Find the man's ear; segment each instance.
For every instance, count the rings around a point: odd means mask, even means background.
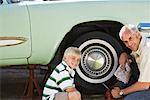
[[[139,40],[141,37],[141,36],[140,32],[136,32],[136,36],[138,37]]]

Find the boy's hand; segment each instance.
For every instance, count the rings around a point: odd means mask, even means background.
[[[70,92],[77,91],[76,88],[72,87],[70,87],[65,90],[66,92]]]
[[[68,96],[69,100],[81,100],[81,95],[79,91],[76,91],[78,90],[74,87],[70,87],[68,88],[64,91],[68,92]]]
[[[69,92],[68,95],[69,100],[81,100],[81,95],[79,91],[72,91],[74,92]]]

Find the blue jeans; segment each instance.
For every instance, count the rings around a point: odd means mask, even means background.
[[[150,100],[150,88],[149,90],[145,90],[137,92],[132,93],[127,95],[127,96],[124,97],[124,100]]]

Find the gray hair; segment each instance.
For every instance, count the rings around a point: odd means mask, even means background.
[[[136,34],[134,33],[139,32],[138,28],[134,25],[131,24],[127,25],[126,25],[122,27],[119,33],[119,36],[122,41],[122,36],[124,32],[129,31],[130,31],[131,34]]]
[[[71,54],[76,54],[81,56],[81,52],[79,48],[75,47],[69,47],[65,50],[63,58],[63,61],[65,57]]]

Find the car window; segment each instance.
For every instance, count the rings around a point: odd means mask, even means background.
[[[0,4],[4,3],[3,2],[3,0],[0,0]]]
[[[11,2],[11,0],[6,0],[8,3],[9,5]]]

